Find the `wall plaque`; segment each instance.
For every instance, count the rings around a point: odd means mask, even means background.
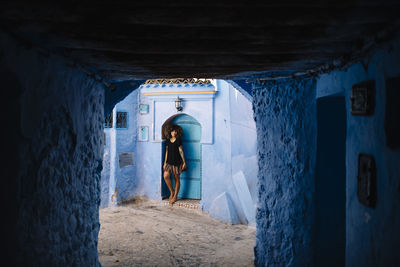
[[[140,104],[139,107],[139,113],[142,114],[148,114],[149,112],[149,105],[145,104]]]
[[[375,104],[375,83],[374,79],[369,81],[366,81],[352,86],[352,91],[350,99],[351,103],[350,109],[352,115],[364,116],[368,116],[374,114]]]
[[[361,203],[368,207],[373,208],[376,206],[377,196],[376,172],[376,168],[374,156],[360,153],[358,159],[358,174],[357,178],[358,184],[358,198]]]
[[[124,153],[119,153],[119,167],[121,168],[132,165],[132,166],[134,165],[133,158],[133,152],[122,152]]]
[[[147,126],[140,126],[139,129],[139,141],[148,141],[149,127]]]

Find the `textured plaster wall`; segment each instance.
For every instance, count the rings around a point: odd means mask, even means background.
[[[115,194],[116,184],[115,177],[116,159],[116,139],[115,118],[116,120],[115,107],[111,112],[113,123],[113,128],[104,128],[104,142],[105,140],[103,155],[103,159],[101,175],[101,197],[100,208],[102,208],[113,205],[117,205],[117,197],[112,197],[117,195]]]
[[[315,174],[316,137],[316,101],[315,82],[310,79],[299,80],[289,79],[274,81],[258,82],[253,85],[253,107],[257,130],[258,170],[258,205],[256,217],[257,227],[255,249],[255,266],[307,266],[312,264],[313,252],[313,243],[312,234],[313,222]]]
[[[0,32],[0,69],[8,71],[0,73],[0,78],[15,84],[9,84],[13,89],[18,83],[20,91],[16,108],[19,112],[7,114],[19,123],[18,131],[19,147],[19,170],[16,182],[17,220],[15,237],[17,250],[15,261],[22,266],[98,266],[97,247],[97,239],[99,228],[98,210],[100,199],[100,175],[103,152],[103,120],[104,88],[80,71],[71,67],[60,58],[42,53],[30,48],[24,47]],[[2,90],[9,86],[7,82]]]
[[[134,90],[121,101],[116,104],[112,111],[113,123],[113,128],[104,128],[104,133],[106,142],[104,147],[103,166],[101,174],[101,203],[100,208],[116,205],[122,202],[133,198],[136,196],[139,179],[136,178],[136,171],[137,161],[136,149],[138,129],[137,128],[137,120],[136,116],[138,112],[138,90]],[[126,152],[133,153],[133,165],[129,165],[121,167],[119,163],[119,155]],[[116,118],[117,112],[127,112],[127,128],[116,128]]]
[[[336,72],[322,76],[318,81],[317,90],[328,88],[333,91],[339,91],[343,89],[345,93],[347,124],[346,151],[346,266],[400,266],[400,255],[398,251],[400,244],[400,151],[387,148],[384,123],[385,119],[385,106],[388,101],[393,101],[398,104],[400,99],[386,99],[386,78],[400,76],[400,40],[398,36],[392,43],[382,47],[361,62],[353,65],[345,71]],[[375,156],[377,171],[377,204],[375,209],[366,207],[358,201],[357,193],[358,153],[366,153]],[[366,80],[376,80],[376,107],[373,115],[367,117],[350,115],[350,99],[352,85]]]
[[[230,114],[229,97],[230,93],[229,86],[225,81],[217,80],[218,95],[216,97],[214,105],[215,109],[213,118],[214,120],[214,143],[211,145],[203,145],[202,150],[202,195],[201,206],[204,211],[209,211],[214,200],[224,191],[228,193],[236,210],[240,212],[240,217],[244,216],[239,203],[231,177],[231,170],[232,166],[231,155],[231,133]]]
[[[257,135],[253,112],[252,109],[252,97],[250,101],[238,90],[232,86],[231,87],[229,96],[230,110],[231,138],[231,151],[232,169],[231,174],[234,175],[239,172],[242,171],[244,175],[254,204],[257,202],[257,174],[258,164],[256,152],[257,142]]]
[[[116,140],[116,150],[117,155],[127,152],[129,153],[133,153],[133,161],[135,162],[135,158],[138,156],[135,152],[138,132],[137,121],[136,117],[138,113],[138,96],[139,90],[135,90],[124,99],[124,100],[116,105],[116,112],[123,111],[128,112],[128,129],[116,129],[117,133]],[[136,171],[136,167],[135,163],[132,165],[126,166],[122,168],[119,165],[116,169],[116,174],[117,178],[116,185],[118,189],[118,200],[123,201],[128,200],[134,197],[134,192],[137,187]]]

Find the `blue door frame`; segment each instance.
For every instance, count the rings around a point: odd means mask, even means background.
[[[202,177],[201,168],[201,156],[202,154],[200,141],[201,137],[201,125],[192,117],[186,114],[182,114],[171,120],[170,124],[176,124],[182,127],[183,131],[182,142],[183,149],[188,169],[181,174],[180,180],[181,184],[178,198],[191,199],[201,199],[201,175]],[[169,197],[169,191],[162,176],[162,198]],[[162,149],[162,162],[164,162],[165,156],[165,145],[163,142]],[[171,174],[171,178],[174,186],[175,186],[173,178]]]

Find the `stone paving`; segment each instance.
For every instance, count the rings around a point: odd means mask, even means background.
[[[199,209],[199,201],[179,200],[172,206],[168,205],[168,201],[158,201],[143,199],[139,199],[116,207],[110,207],[100,210],[100,219],[101,225],[99,234],[98,247],[99,260],[103,266],[253,266],[253,250],[255,234],[255,228],[244,225],[232,225],[221,222],[211,217]]]

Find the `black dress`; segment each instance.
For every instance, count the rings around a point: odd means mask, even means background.
[[[167,159],[167,163],[174,166],[180,166],[182,163],[183,162],[179,152],[179,146],[183,145],[182,144],[182,142],[180,138],[176,138],[176,140],[172,143],[168,138],[165,143],[167,151],[168,151]]]

